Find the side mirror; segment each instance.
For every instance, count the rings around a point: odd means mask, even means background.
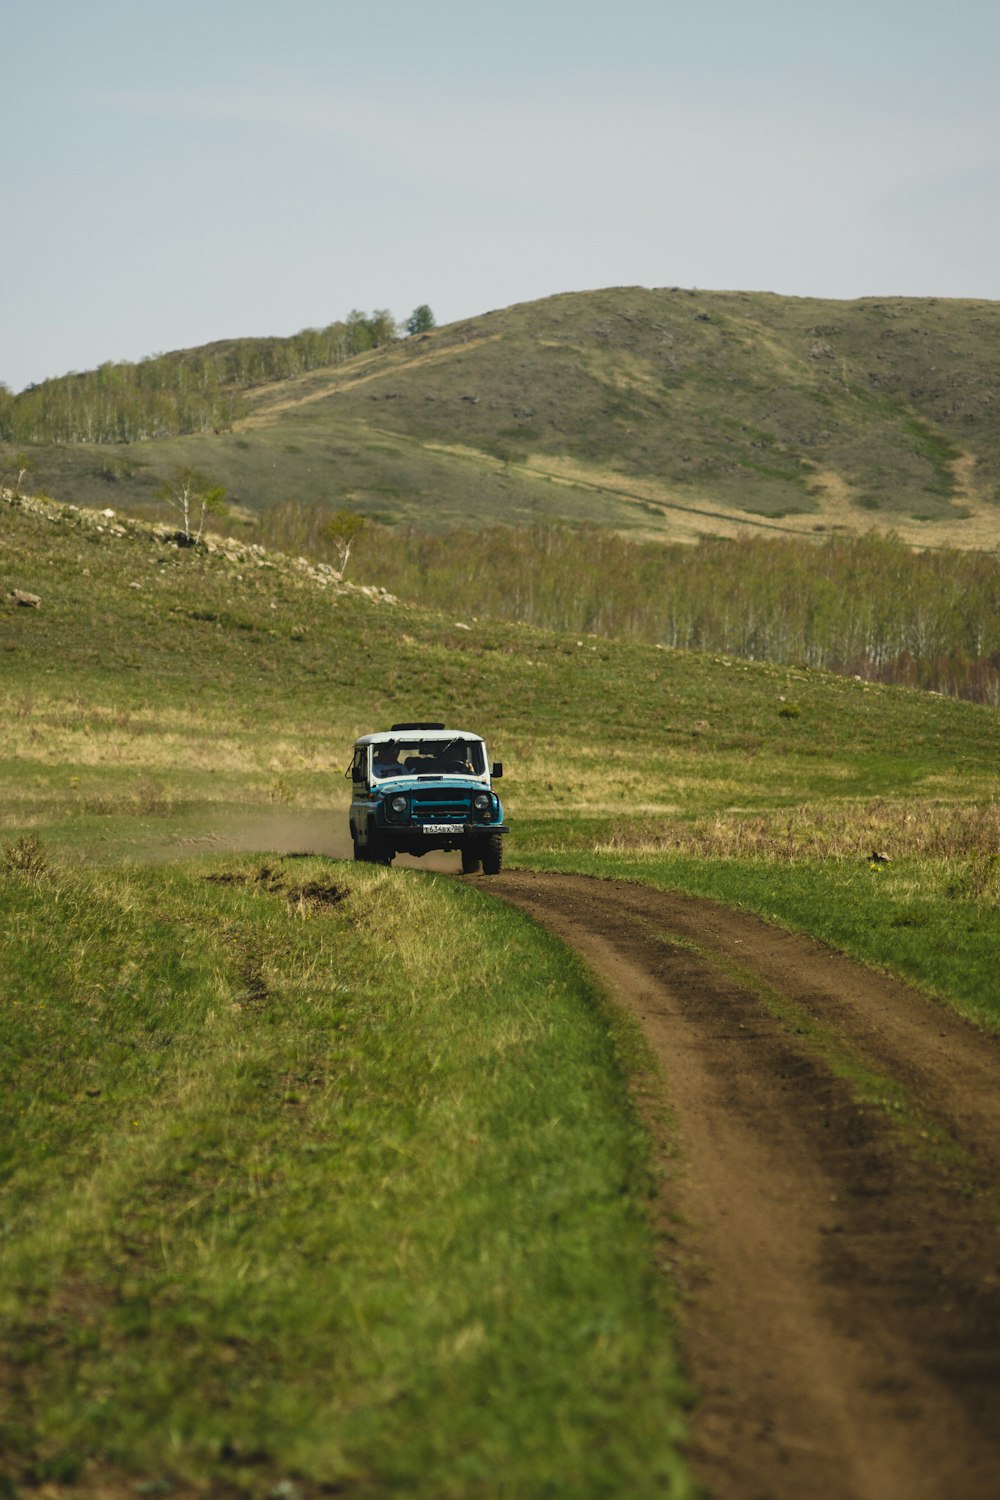
[[[364,780],[364,770],[360,765],[356,764],[351,767],[351,778],[354,783],[362,783]]]
[[[494,762],[491,769],[491,774],[492,778],[497,779],[502,778],[503,774],[503,762]]]

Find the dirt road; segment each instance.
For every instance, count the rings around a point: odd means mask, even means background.
[[[659,1061],[679,1132],[680,1154],[665,1152],[659,1217],[664,1251],[687,1294],[682,1324],[685,1359],[701,1397],[693,1418],[690,1454],[695,1476],[720,1500],[996,1500],[1000,1481],[1000,1045],[904,985],[870,972],[813,942],[711,904],[630,884],[563,875],[515,872],[488,880],[487,889],[527,911],[583,954],[614,998],[636,1014]]]

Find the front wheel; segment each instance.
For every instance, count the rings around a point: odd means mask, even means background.
[[[369,837],[366,858],[372,862],[388,866],[391,865],[395,850],[384,841],[382,837],[370,832]]]
[[[461,850],[461,865],[463,874],[474,874],[480,869],[481,857],[477,847],[465,845]]]
[[[481,854],[483,873],[487,875],[495,875],[500,872],[502,865],[503,837],[499,834],[491,834],[484,839],[481,846]]]

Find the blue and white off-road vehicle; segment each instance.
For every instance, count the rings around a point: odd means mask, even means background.
[[[346,773],[354,785],[349,820],[355,859],[388,864],[398,852],[421,856],[431,850],[460,851],[464,873],[497,874],[501,867],[505,827],[503,806],[491,783],[502,775],[501,763],[490,764],[482,737],[436,723],[401,723],[384,732],[365,735],[356,741],[351,765]]]

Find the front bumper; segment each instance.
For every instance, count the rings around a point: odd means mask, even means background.
[[[456,851],[496,835],[503,836],[509,831],[506,824],[485,824],[473,822],[455,823],[447,825],[387,824],[378,826],[377,837],[399,852],[417,856],[434,851]]]
[[[385,826],[385,832],[404,836],[409,835],[417,837],[466,837],[478,835],[506,834],[509,830],[508,825],[472,822],[445,824],[394,824],[387,822]]]

